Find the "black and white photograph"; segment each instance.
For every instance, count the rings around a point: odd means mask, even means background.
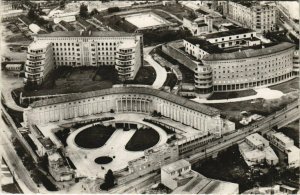
[[[299,73],[300,69],[299,42],[300,36],[299,13],[299,0],[286,1],[210,0],[85,0],[0,0],[1,107],[0,130],[0,185],[0,193],[7,194],[221,194],[300,194],[300,139],[299,135],[300,101]]]

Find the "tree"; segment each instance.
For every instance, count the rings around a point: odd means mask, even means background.
[[[60,8],[60,9],[64,9],[65,7],[65,2],[66,4],[65,0],[61,0],[59,4]]]
[[[95,8],[91,11],[90,16],[91,16],[99,14],[99,11]]]
[[[87,5],[86,5],[82,3],[80,6],[80,12],[79,13],[80,17],[85,18],[89,17],[88,16],[88,9]]]
[[[36,19],[37,14],[36,14],[35,10],[31,8],[30,10],[29,10],[27,15],[30,20],[32,20]]]
[[[103,190],[107,190],[111,188],[115,185],[115,178],[111,169],[109,169],[105,175],[104,182],[105,183],[101,184],[100,188]]]

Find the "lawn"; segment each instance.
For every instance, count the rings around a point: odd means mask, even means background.
[[[154,129],[150,128],[146,128],[144,129],[140,129],[136,131],[127,144],[126,143],[125,149],[129,151],[143,151],[147,149],[152,147],[157,144],[160,138],[159,134]]]
[[[214,107],[220,110],[221,111],[221,115],[226,116],[230,120],[234,122],[239,126],[239,122],[242,118],[241,112],[246,111],[252,114],[259,114],[265,116],[267,116],[277,111],[282,109],[288,104],[294,101],[299,98],[299,94],[297,92],[293,92],[288,95],[282,97],[278,99],[270,100],[261,99],[252,100],[237,102],[222,103],[214,104],[206,104],[209,106]]]
[[[125,84],[137,84],[148,85],[152,85],[154,82],[156,78],[156,74],[155,69],[151,66],[145,66],[141,67],[137,73],[137,74],[134,80],[132,81],[125,81]]]
[[[77,134],[75,138],[75,143],[80,147],[91,149],[96,148],[102,147],[107,141],[109,139],[116,129],[114,127],[110,126],[107,127],[100,124],[93,126],[86,129]]]
[[[206,99],[211,100],[228,99],[237,98],[250,96],[255,95],[258,93],[252,89],[251,90],[247,90],[231,92],[215,92]]]
[[[273,86],[269,87],[270,89],[274,90],[278,90],[284,92],[282,93],[287,93],[299,90],[299,77],[298,77],[296,78],[295,78],[289,81]]]
[[[37,96],[46,95],[61,94],[74,93],[85,92],[104,89],[111,88],[113,84],[117,83],[117,73],[114,67],[100,67],[99,69],[92,67],[84,68],[86,67],[78,68],[62,67],[53,71],[53,72],[46,80],[42,86],[37,90],[33,90],[28,88],[20,88],[13,91],[17,94],[23,93],[23,96]]]
[[[6,192],[12,194],[22,194],[22,192],[18,185],[14,183],[13,184],[9,184],[1,186],[3,192]]]
[[[175,4],[173,5],[165,6],[161,6],[160,9],[164,10],[170,13],[175,15],[176,16],[181,19],[183,19],[184,16],[189,16],[191,13],[191,11],[184,7],[179,4]]]

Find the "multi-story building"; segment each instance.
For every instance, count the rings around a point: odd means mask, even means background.
[[[65,66],[75,67],[86,66],[115,66],[121,80],[133,80],[137,72],[143,63],[143,39],[141,34],[134,34],[122,32],[100,31],[102,32],[80,31],[68,31],[66,32],[55,32],[48,34],[39,34],[34,37],[34,42],[29,46],[28,53],[29,51],[28,58],[31,58],[31,50],[35,51],[38,50],[44,53],[49,50],[49,58],[53,59],[53,63],[46,64],[52,67]],[[41,80],[41,78],[46,76],[46,74],[41,75],[36,75],[36,79],[31,79],[32,81]],[[26,74],[25,83],[29,80],[28,74]],[[30,67],[30,63],[26,63],[26,67]],[[44,63],[39,66],[44,66]]]
[[[102,113],[111,111],[111,109],[118,113],[130,112],[139,113],[151,113],[154,111],[160,112],[162,115],[192,127],[206,134],[218,134],[223,131],[223,129],[229,121],[220,117],[220,111],[217,109],[203,105],[176,95],[150,88],[136,87],[113,87],[113,88],[83,93],[85,94],[69,95],[61,97],[38,101],[31,104],[24,112],[24,122],[25,126],[29,127],[35,124],[46,124],[50,122],[60,121],[68,119]]]
[[[25,74],[24,83],[29,84],[36,85],[40,85],[51,71],[54,69],[54,62],[53,47],[51,43],[47,41],[33,41],[35,42],[31,43],[28,47],[26,64],[25,65]]]
[[[198,62],[195,72],[195,88],[197,93],[202,94],[208,94],[212,92],[233,91],[250,89],[252,88],[277,84],[293,78],[293,53],[295,49],[295,45],[287,42],[279,43],[274,43],[262,44],[260,40],[256,37],[256,33],[252,30],[239,28],[231,31],[221,32],[205,35],[202,37],[192,37],[184,39],[184,43],[185,52],[189,54],[191,58]]]
[[[259,33],[264,33],[270,31],[274,31],[275,29],[277,14],[277,8],[275,4],[273,3],[265,2],[263,3],[259,2],[239,1],[237,2],[227,1],[227,4],[224,4],[224,14],[228,17],[236,21],[245,27],[251,28],[252,29]]]

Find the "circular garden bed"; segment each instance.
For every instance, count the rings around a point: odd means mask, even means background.
[[[137,130],[128,142],[125,147],[126,150],[131,151],[143,151],[147,149],[152,147],[157,144],[160,138],[159,133],[153,129],[151,128],[143,128],[145,129],[141,129]]]
[[[101,156],[97,158],[94,160],[97,164],[107,164],[111,162],[112,162],[113,159],[111,157],[107,156]]]
[[[104,145],[114,132],[115,130],[115,128],[111,126],[106,126],[99,124],[96,125],[85,129],[76,135],[75,140],[75,142],[79,147],[91,149],[98,148]]]

